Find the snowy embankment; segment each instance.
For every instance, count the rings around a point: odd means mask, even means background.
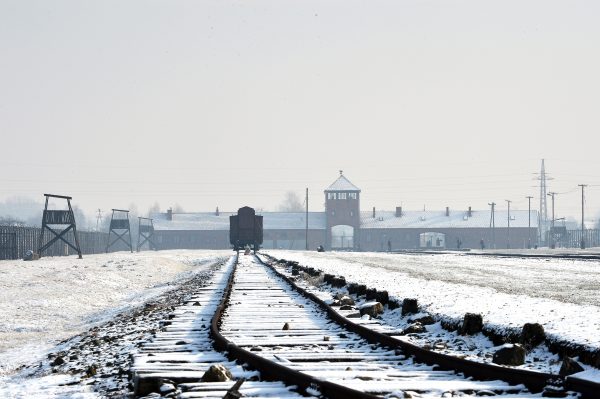
[[[50,257],[31,262],[18,261],[0,261],[0,375],[11,372],[18,365],[34,361],[59,341],[84,331],[96,324],[110,319],[117,313],[140,304],[160,294],[178,282],[199,271],[204,270],[218,260],[230,256],[231,251],[167,251],[134,253],[122,252],[107,254],[87,255],[81,260],[74,257]]]
[[[401,301],[405,298],[416,298],[427,311],[440,316],[461,319],[466,312],[481,313],[485,323],[499,329],[521,328],[524,323],[539,323],[543,325],[547,335],[558,340],[600,349],[600,297],[596,294],[600,283],[600,262],[594,261],[503,258],[471,256],[462,254],[419,255],[399,254],[335,252],[323,253],[287,251],[267,251],[271,256],[297,261],[302,265],[314,267],[327,273],[345,276],[348,282],[355,282],[386,291]]]

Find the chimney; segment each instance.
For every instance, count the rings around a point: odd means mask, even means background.
[[[216,208],[215,215],[218,216],[219,216],[219,210],[218,205]]]
[[[396,207],[396,211],[395,216],[397,217],[401,217],[402,215],[402,207],[400,206],[401,207]]]
[[[169,208],[167,211],[167,219],[168,221],[172,221],[173,219],[173,215],[172,208]]]
[[[446,207],[446,216],[449,217],[450,215],[450,211],[449,207]]]
[[[472,216],[472,209],[470,205],[468,208],[467,216],[470,217]]]
[[[375,218],[376,218],[376,209],[377,208],[373,207],[373,212],[372,217]]]

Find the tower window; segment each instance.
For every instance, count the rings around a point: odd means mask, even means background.
[[[327,196],[328,200],[335,200],[336,198],[336,193],[328,193]]]
[[[338,199],[346,199],[347,197],[347,193],[339,193],[338,195]]]
[[[349,199],[357,199],[357,193],[348,193]]]

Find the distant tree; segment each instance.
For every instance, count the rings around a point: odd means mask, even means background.
[[[73,208],[73,213],[75,217],[75,222],[77,226],[77,229],[81,231],[85,230],[89,227],[87,219],[84,213],[81,208],[80,208],[76,205],[75,205],[71,208]]]
[[[282,212],[301,212],[305,209],[299,195],[293,191],[288,191],[285,193],[284,200],[280,204],[278,209]]]
[[[26,197],[11,197],[0,203],[0,215],[4,215],[4,217],[15,220],[22,223],[27,226],[41,226],[41,221],[43,206],[43,202],[34,200],[34,199]]]
[[[0,226],[12,226],[21,227],[26,225],[25,221],[19,219],[11,216],[0,216]]]
[[[183,207],[180,204],[176,203],[173,207],[172,209],[174,213],[183,213],[185,212]]]
[[[155,214],[160,212],[160,206],[158,202],[154,202],[154,204],[149,208],[147,213],[147,217],[151,217],[152,214]]]
[[[139,218],[138,220],[139,213],[137,205],[132,202],[129,206],[129,215],[130,225],[131,239],[131,243],[134,249],[136,248],[137,244],[139,225]]]

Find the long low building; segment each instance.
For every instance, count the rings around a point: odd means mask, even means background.
[[[425,248],[479,248],[483,245],[487,248],[525,248],[529,245],[536,246],[538,238],[538,211],[511,210],[509,218],[507,211],[495,211],[493,218],[489,210],[481,211],[469,209],[459,211],[447,209],[440,211],[406,211],[399,207],[392,211],[360,211],[360,191],[342,173],[324,192],[326,208],[324,212],[308,212],[308,225],[305,212],[260,212],[263,217],[264,239],[263,248],[294,249],[305,249],[307,236],[309,250],[322,244],[326,249],[378,251]],[[170,211],[154,214],[155,242],[159,249],[196,248],[219,249],[229,248],[229,217],[233,212],[176,213]]]

